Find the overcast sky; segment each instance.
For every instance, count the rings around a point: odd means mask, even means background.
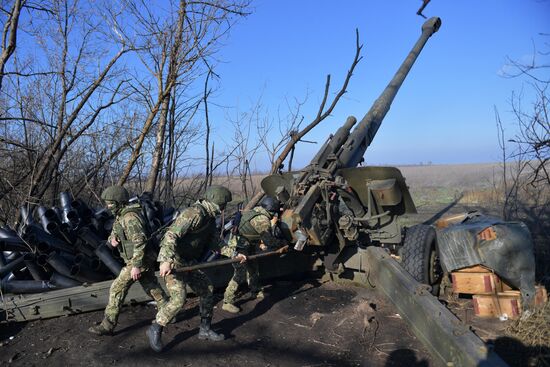
[[[236,25],[218,56],[221,61],[215,71],[222,77],[212,102],[225,108],[212,106],[212,119],[217,122],[215,132],[218,141],[227,140],[227,116],[248,111],[261,96],[262,104],[273,118],[286,111],[287,101],[308,98],[302,110],[305,124],[313,119],[322,96],[327,73],[332,75],[332,96],[339,88],[353,58],[355,47],[355,29],[359,29],[363,59],[357,67],[346,94],[331,116],[306,138],[320,143],[316,145],[301,144],[294,166],[306,165],[323,141],[352,114],[360,120],[385,87],[420,35],[421,26],[425,20],[416,14],[422,0],[356,0],[352,1],[276,0],[255,0],[252,13]],[[543,37],[540,33],[550,34],[550,1],[534,0],[432,0],[423,12],[427,17],[438,16],[442,19],[442,27],[428,42],[399,92],[374,141],[365,155],[366,164],[467,163],[498,161],[501,153],[498,146],[494,108],[499,110],[508,134],[514,134],[509,101],[512,91],[522,90],[521,80],[501,77],[507,66],[507,57],[518,60],[528,60],[533,54],[533,44],[548,47],[550,36]],[[267,169],[265,159],[256,162],[257,169]]]

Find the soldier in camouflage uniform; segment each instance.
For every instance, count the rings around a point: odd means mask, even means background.
[[[161,337],[163,328],[172,320],[183,306],[186,300],[186,292],[185,287],[187,283],[199,297],[199,309],[201,320],[198,338],[216,341],[224,340],[224,336],[211,330],[211,322],[213,311],[213,285],[205,273],[200,270],[182,273],[178,272],[179,268],[197,263],[208,249],[219,244],[220,239],[216,229],[216,216],[222,212],[226,205],[232,198],[231,192],[223,186],[211,186],[206,191],[203,199],[196,202],[190,207],[184,210],[170,227],[163,238],[158,258],[160,265],[160,275],[164,277],[170,297],[169,301],[157,314],[155,320],[147,331],[147,335],[152,349],[159,353],[163,348]]]
[[[268,248],[273,249],[281,247],[285,244],[282,241],[273,236],[272,229],[278,219],[276,215],[279,213],[280,204],[278,200],[266,195],[257,207],[243,213],[238,228],[238,232],[231,237],[228,245],[222,249],[222,254],[229,257],[241,259],[241,263],[234,263],[234,274],[225,291],[222,309],[232,313],[237,313],[241,310],[234,304],[236,297],[236,293],[240,284],[248,281],[248,285],[253,298],[263,299],[264,295],[259,280],[259,270],[257,261],[247,261],[247,256],[254,255],[258,249],[263,251]]]
[[[98,325],[91,327],[89,331],[98,335],[112,334],[116,324],[124,300],[130,287],[135,281],[139,281],[144,290],[155,300],[159,308],[167,302],[167,298],[154,273],[156,254],[153,246],[148,246],[148,236],[150,235],[146,221],[142,214],[142,209],[139,203],[128,205],[129,195],[126,189],[121,186],[111,186],[104,190],[101,197],[106,202],[107,208],[116,215],[112,231],[108,239],[111,245],[115,247],[119,246],[120,253],[126,264],[111,285],[108,304],[105,310],[104,320]]]

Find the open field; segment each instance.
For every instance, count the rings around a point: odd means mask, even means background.
[[[466,191],[473,190],[480,191],[491,190],[500,185],[502,173],[502,169],[500,163],[484,163],[482,164],[438,165],[408,166],[397,166],[401,171],[406,180],[417,206],[421,205],[430,197],[426,194],[432,193],[431,197],[438,203],[446,204],[452,202],[456,197],[456,195]],[[242,196],[242,190],[238,178],[233,178],[217,177],[214,182],[226,185],[241,198]],[[252,177],[252,186],[256,191],[260,189],[260,183],[266,174],[257,174]]]

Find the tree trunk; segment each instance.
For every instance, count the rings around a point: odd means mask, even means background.
[[[176,139],[175,135],[176,117],[176,92],[174,89],[172,96],[171,95],[172,102],[170,106],[169,124],[168,135],[168,145],[166,148],[167,152],[166,167],[165,169],[166,173],[165,177],[164,194],[164,200],[167,205],[174,205],[174,193],[173,191],[175,175],[174,176],[175,166],[175,159]]]
[[[157,129],[156,142],[152,160],[151,167],[144,190],[154,195],[158,178],[162,167],[162,163],[164,156],[165,134],[170,102],[170,95],[168,95],[162,103]]]
[[[122,186],[127,180],[137,160],[141,154],[141,149],[161,105],[163,106],[164,121],[162,114],[159,122],[159,130],[163,130],[162,133],[164,135],[166,119],[171,91],[175,86],[178,78],[179,68],[181,67],[180,52],[183,40],[183,24],[186,17],[186,1],[180,0],[180,4],[178,12],[178,23],[176,27],[176,34],[173,45],[170,50],[169,67],[166,77],[166,82],[163,89],[161,82],[159,82],[159,95],[156,103],[150,112],[148,117],[145,123],[135,148],[117,184]],[[152,191],[156,183],[156,179],[161,166],[159,160],[156,167],[151,169],[153,170],[154,182],[150,175],[146,187]],[[162,71],[158,76],[158,80],[162,81]],[[162,148],[158,154],[162,157]],[[149,186],[150,181],[153,182],[153,187]],[[158,152],[155,147],[155,154]],[[160,70],[163,70],[161,65]],[[162,122],[162,129],[160,126]]]
[[[153,124],[154,119],[158,111],[162,100],[159,95],[159,98],[149,113],[134,147],[132,154],[124,169],[123,173],[116,184],[121,186],[125,184],[137,160],[141,154],[141,149],[146,137],[150,130]]]
[[[15,0],[11,13],[9,15],[4,27],[2,39],[2,52],[0,56],[0,89],[1,91],[3,81],[4,71],[7,62],[14,52],[16,47],[17,39],[18,24],[20,15],[20,11],[25,4],[26,0]],[[8,38],[7,45],[6,44],[6,38]]]

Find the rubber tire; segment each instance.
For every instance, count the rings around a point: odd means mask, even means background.
[[[434,228],[428,225],[416,225],[406,229],[405,238],[400,254],[401,256],[401,263],[404,269],[412,275],[414,279],[421,283],[432,286],[432,294],[437,293],[440,279],[432,279],[433,272],[440,272],[440,269],[431,269],[431,257],[437,255],[433,253],[437,251],[436,240],[436,233]]]

